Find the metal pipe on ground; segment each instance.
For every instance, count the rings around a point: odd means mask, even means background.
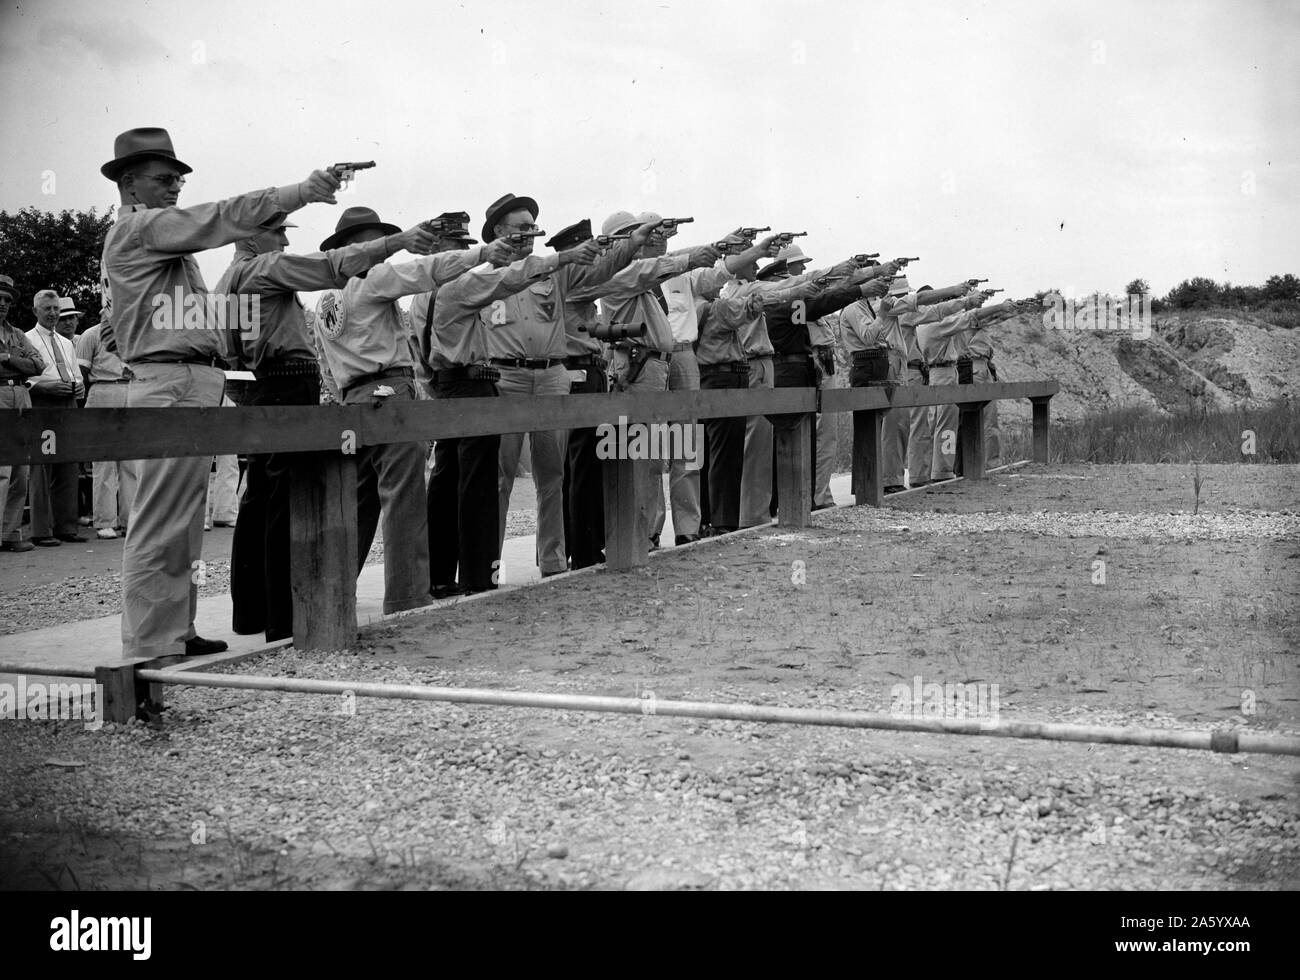
[[[1164,731],[1148,729],[952,718],[902,718],[884,714],[834,709],[789,708],[736,704],[453,688],[188,672],[183,674],[153,670],[138,670],[136,679],[157,683],[207,687],[448,702],[503,707],[520,707],[772,723],[815,725],[954,735],[970,735],[1111,744],[1300,756],[1300,738],[1220,729],[1213,732]]]

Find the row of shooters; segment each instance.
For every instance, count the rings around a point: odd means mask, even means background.
[[[582,221],[551,241],[562,248],[546,257],[533,254],[540,209],[534,199],[507,194],[487,208],[480,246],[470,236],[463,211],[401,230],[365,207],[347,208],[316,254],[286,253],[289,214],[312,202],[337,203],[335,192],[359,165],[340,164],[314,172],[303,182],[182,209],[177,202],[189,166],[177,159],[166,130],[153,128],[123,132],[101,172],[118,185],[123,203],[103,253],[104,318],[119,353],[133,373],[128,406],[219,406],[224,385],[220,362],[254,373],[242,405],[317,405],[323,365],[348,405],[417,398],[416,361],[426,361],[434,398],[467,398],[606,390],[666,390],[671,364],[690,349],[700,387],[750,387],[757,363],[762,386],[815,384],[816,374],[805,324],[859,299],[884,296],[906,260],[881,263],[864,254],[813,272],[759,280],[757,264],[794,237],[744,228],[710,244],[668,253],[666,243],[684,221],[618,211],[605,220],[599,237]],[[368,553],[382,514],[385,545],[385,613],[415,608],[451,592],[489,590],[496,584],[508,505],[523,434],[439,440],[428,485],[421,442],[362,447],[358,453],[358,569]],[[198,637],[193,625],[198,593],[189,572],[201,555],[204,460],[141,460],[137,496],[124,553],[123,648],[128,657],[217,652],[226,645]],[[236,528],[232,567],[235,631],[277,639],[293,635],[288,532],[288,455],[253,456]],[[604,519],[593,433],[531,433],[532,466],[538,489],[538,563],[546,576],[599,561]],[[156,324],[151,297],[207,293],[192,253],[234,243],[236,256],[215,290],[221,295],[259,295],[257,330],[179,330]],[[746,419],[708,422],[710,515],[720,531],[739,527]],[[637,473],[638,512],[648,533],[662,504],[660,477],[648,463]],[[325,290],[309,333],[298,290]],[[420,343],[414,351],[398,300],[409,295]],[[569,541],[565,541],[564,474],[569,469]],[[384,261],[402,249],[418,257],[399,265]],[[683,337],[681,322],[693,322],[696,335]],[[785,316],[792,330],[768,329]],[[770,468],[770,449],[755,458]]]

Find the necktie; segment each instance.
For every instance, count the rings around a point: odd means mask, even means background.
[[[62,381],[66,383],[72,383],[72,378],[61,353],[58,335],[52,331],[49,338],[49,342],[52,354]]]
[[[666,314],[668,310],[666,299],[661,287],[657,282],[653,288],[654,294],[661,308]]]

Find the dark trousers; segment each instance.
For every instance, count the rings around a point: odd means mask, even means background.
[[[231,565],[232,630],[240,635],[265,632],[267,641],[293,636],[290,560],[290,453],[252,454],[248,459],[244,492],[239,507],[232,544]],[[249,406],[319,405],[319,375],[265,378],[248,384],[238,403]]]
[[[817,387],[815,372],[810,358],[803,362],[790,362],[774,359],[774,388],[797,387]],[[816,497],[816,467],[817,451],[815,415],[810,426],[810,481],[812,497]],[[797,414],[767,416],[776,431],[793,429],[804,416]],[[773,517],[777,516],[779,503],[776,486],[777,470],[777,443],[774,433],[772,471],[773,479],[772,501],[770,511]]]
[[[743,469],[746,417],[735,417],[704,420],[707,455],[707,485],[709,520],[717,531],[731,531],[739,528],[741,481]],[[749,389],[748,375],[713,371],[706,365],[700,365],[700,386],[702,390],[723,389]]]
[[[500,555],[498,496],[499,435],[437,440],[434,451],[434,466],[427,489],[428,539],[431,589],[457,584],[469,590],[496,589]],[[434,385],[435,398],[497,397],[497,390],[493,382],[464,380]]]
[[[74,462],[30,466],[29,475],[29,500],[31,511],[31,537],[46,538],[61,535],[75,535],[78,531],[78,487],[80,471],[79,464]],[[73,408],[77,405],[74,397],[54,397],[31,391],[32,408]]]
[[[604,523],[602,463],[595,454],[598,441],[596,428],[574,429],[569,432],[564,472],[564,486],[565,539],[570,568],[575,570],[604,562],[605,527]],[[603,393],[609,390],[603,369],[586,368],[586,381],[571,383],[570,393]]]

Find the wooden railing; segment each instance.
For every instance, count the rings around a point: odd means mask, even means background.
[[[889,408],[959,404],[963,475],[976,481],[984,476],[983,411],[989,401],[1025,397],[1033,403],[1033,459],[1047,462],[1050,399],[1060,388],[1054,381],[923,387],[818,389],[804,388],[686,391],[404,401],[379,405],[213,408],[37,409],[0,412],[0,465],[282,452],[297,453],[291,480],[291,536],[295,642],[301,649],[343,649],[356,640],[356,451],[364,446],[492,434],[594,427],[606,423],[653,423],[757,415],[796,415],[795,425],[775,430],[780,526],[802,527],[810,523],[811,425],[815,412],[854,412],[853,489],[856,504],[882,504],[882,427]],[[607,459],[604,472],[607,569],[627,569],[647,562],[647,536],[638,529],[633,461]]]

